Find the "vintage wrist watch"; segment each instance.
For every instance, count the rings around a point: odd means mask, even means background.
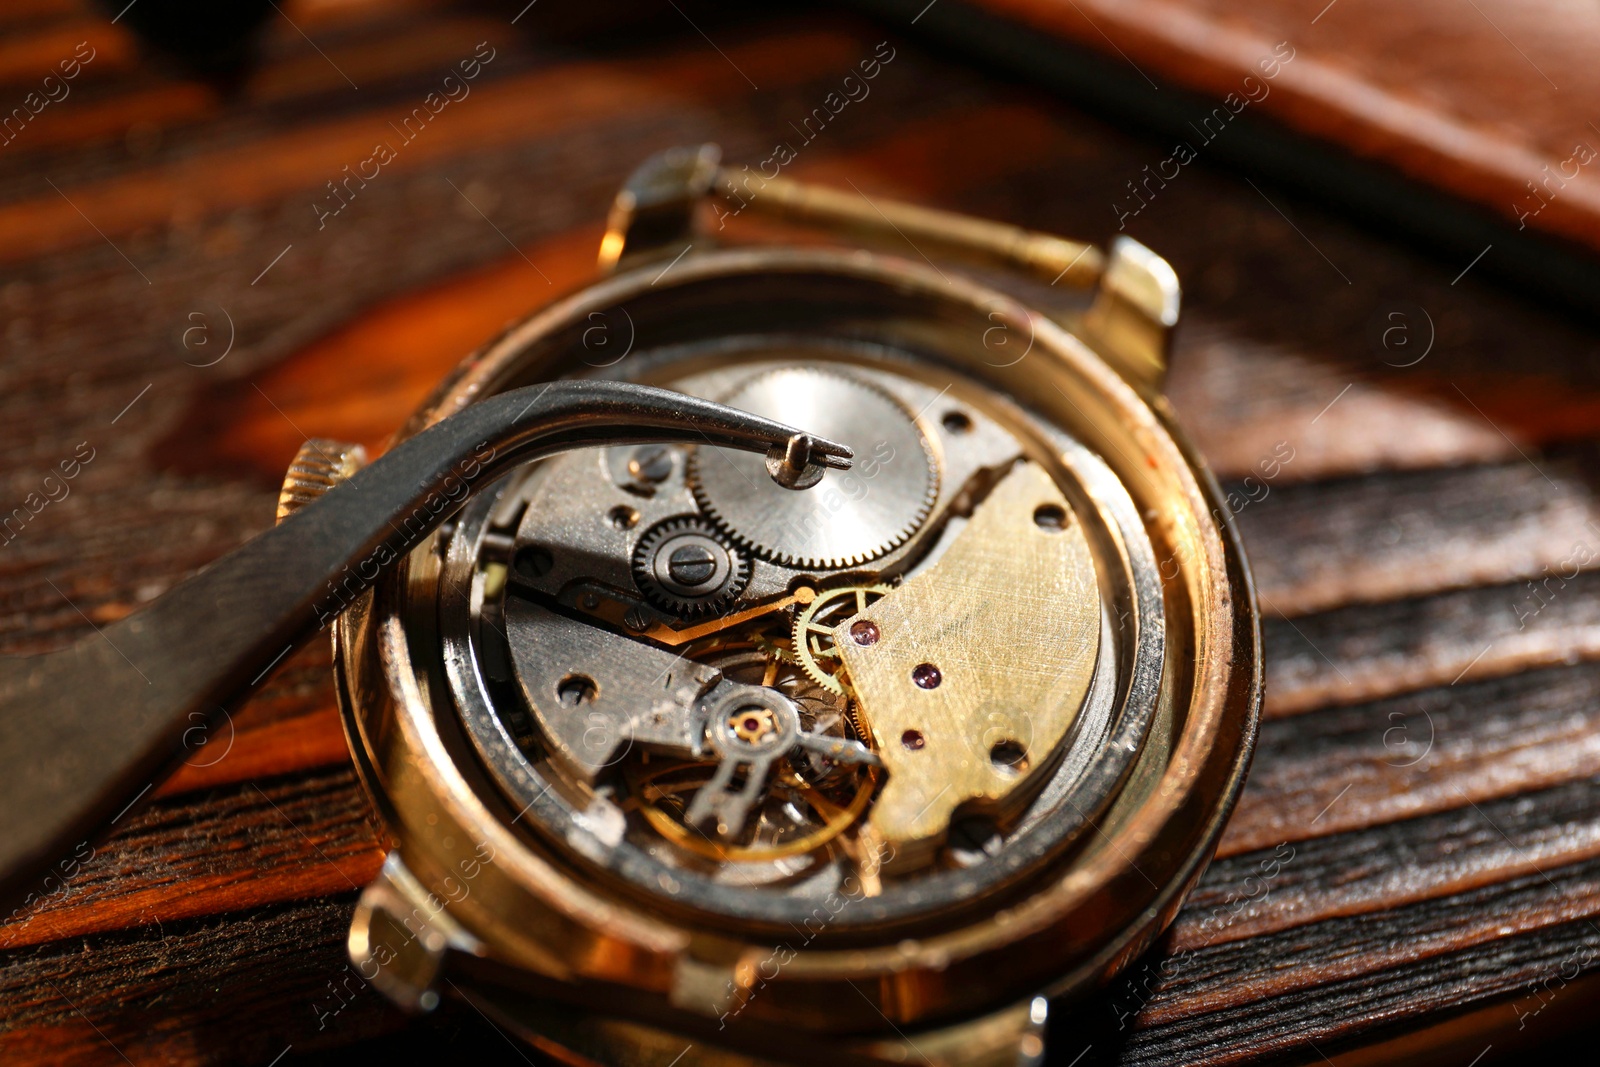
[[[462,364],[400,432],[399,440],[515,387],[568,377],[642,382],[708,398],[851,446],[849,471],[806,462],[804,438],[764,457],[709,441],[586,448],[511,468],[378,580],[331,583],[337,689],[353,754],[393,848],[380,876],[362,893],[348,942],[355,970],[399,1004],[426,1009],[456,991],[563,1060],[617,1064],[882,1062],[1011,1063],[1037,1060],[1049,999],[1087,992],[1151,945],[1203,868],[1239,789],[1255,734],[1261,687],[1259,626],[1248,570],[1215,482],[1179,432],[1159,391],[1180,291],[1170,266],[1126,237],[1107,250],[997,224],[722,167],[714,145],[666,152],[644,163],[617,197],[600,253],[602,279],[521,321]],[[312,441],[286,478],[279,515],[288,515],[361,465],[359,448]]]

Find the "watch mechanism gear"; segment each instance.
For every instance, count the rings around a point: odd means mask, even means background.
[[[821,687],[832,693],[844,694],[846,690],[841,661],[835,645],[834,629],[845,620],[860,613],[890,590],[887,584],[841,587],[819,593],[815,599],[796,614],[791,635],[793,653],[802,669]],[[863,628],[852,638],[869,645],[877,636],[872,623],[864,621],[856,625]]]
[[[638,587],[653,604],[682,618],[701,617],[732,604],[750,578],[750,562],[719,532],[698,516],[684,515],[660,521],[641,537],[633,553],[632,572]]]
[[[755,647],[714,652],[709,660],[728,677],[764,685],[791,702],[797,712],[800,732],[736,835],[731,838],[703,831],[689,815],[702,791],[716,788],[717,763],[655,760],[628,775],[628,789],[650,827],[688,852],[710,859],[748,864],[790,859],[817,851],[856,825],[881,779],[882,773],[873,761],[831,759],[823,750],[842,743],[849,750],[863,747],[852,743],[863,739],[850,715],[840,711],[842,700],[818,687],[795,666],[777,659],[754,642]],[[723,723],[711,722],[711,729],[725,728],[745,745],[757,750],[776,743],[782,727],[769,707],[739,709]]]
[[[850,471],[829,470],[818,485],[806,490],[787,489],[770,478],[761,455],[703,445],[693,451],[688,477],[697,503],[733,541],[764,559],[795,568],[835,570],[868,562],[902,545],[921,528],[938,496],[939,470],[934,451],[912,413],[891,395],[862,379],[841,372],[788,365],[754,375],[722,400],[734,407],[810,428],[814,432],[849,445],[855,452],[855,464]]]
[[[752,641],[755,647],[771,660],[798,667],[800,661],[793,645],[791,630],[791,626],[780,631],[776,629],[760,630],[752,635]]]

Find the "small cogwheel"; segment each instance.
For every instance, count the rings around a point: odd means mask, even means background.
[[[733,603],[750,577],[750,563],[722,534],[697,515],[684,515],[660,521],[642,535],[633,553],[632,572],[639,589],[653,604],[682,618],[703,616]]]
[[[794,666],[799,666],[799,661],[792,644],[790,635],[759,631],[752,635],[751,641],[755,648],[769,659]]]
[[[793,629],[793,648],[800,666],[818,685],[835,694],[844,694],[844,684],[838,673],[841,665],[834,641],[834,630],[843,621],[866,610],[868,606],[890,591],[891,586],[879,585],[841,587],[822,592],[796,616]]]
[[[876,748],[875,737],[866,721],[858,701],[851,699],[847,707],[846,716],[857,738],[872,747]]]

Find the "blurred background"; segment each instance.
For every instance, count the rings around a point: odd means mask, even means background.
[[[783,173],[1101,242],[1127,232],[1175,264],[1187,301],[1167,389],[1174,407],[1225,486],[1254,568],[1265,620],[1268,690],[1256,765],[1217,858],[1166,939],[1099,1000],[1059,1008],[1050,1049],[1060,1063],[1500,1063],[1582,1047],[1600,943],[1600,503],[1595,475],[1600,386],[1593,319],[1600,291],[1599,8],[1546,1],[913,0],[769,7],[691,0],[236,0],[10,0],[0,12],[0,494],[0,645],[9,652],[52,647],[126,613],[271,524],[281,471],[308,435],[381,446],[443,374],[507,323],[591,279],[610,196],[639,160],[665,146],[716,141],[734,166],[786,156]],[[326,1063],[384,1055],[545,1062],[460,995],[423,1021],[401,1016],[347,968],[343,941],[355,895],[384,852],[346,755],[321,644],[297,654],[217,736],[221,756],[190,762],[50,893],[0,925],[0,1057],[8,1063]],[[1262,862],[1289,854],[1265,885]],[[878,75],[845,84],[871,58]]]

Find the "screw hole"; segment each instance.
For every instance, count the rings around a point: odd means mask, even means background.
[[[639,520],[641,514],[635,509],[625,505],[620,505],[611,509],[607,517],[610,524],[617,530],[628,530],[635,526]]]
[[[572,708],[591,702],[595,699],[598,689],[593,679],[583,674],[571,674],[566,676],[557,684],[557,700],[565,707]]]
[[[1068,522],[1068,516],[1065,509],[1055,504],[1044,504],[1036,508],[1033,514],[1033,520],[1040,529],[1050,533],[1059,533],[1066,529]]]
[[[969,416],[958,410],[951,410],[943,415],[941,422],[945,430],[952,434],[965,434],[972,429],[973,423]]]
[[[991,763],[997,772],[1009,776],[1016,776],[1027,770],[1029,763],[1026,748],[1021,742],[1014,739],[1003,739],[995,744],[990,751]]]
[[[670,448],[660,445],[647,445],[635,450],[628,462],[627,467],[630,475],[647,483],[659,483],[665,481],[672,474],[674,466],[673,452]]]
[[[926,744],[926,739],[920,731],[913,729],[908,729],[902,734],[901,743],[908,751],[918,751],[924,748]]]
[[[1003,836],[997,823],[993,817],[982,814],[970,814],[953,819],[950,824],[947,843],[951,857],[960,867],[971,867],[983,862],[998,853],[1004,842]]]
[[[513,569],[519,575],[526,578],[539,578],[549,573],[553,567],[553,558],[548,549],[535,545],[524,547],[517,552],[513,561]]]

